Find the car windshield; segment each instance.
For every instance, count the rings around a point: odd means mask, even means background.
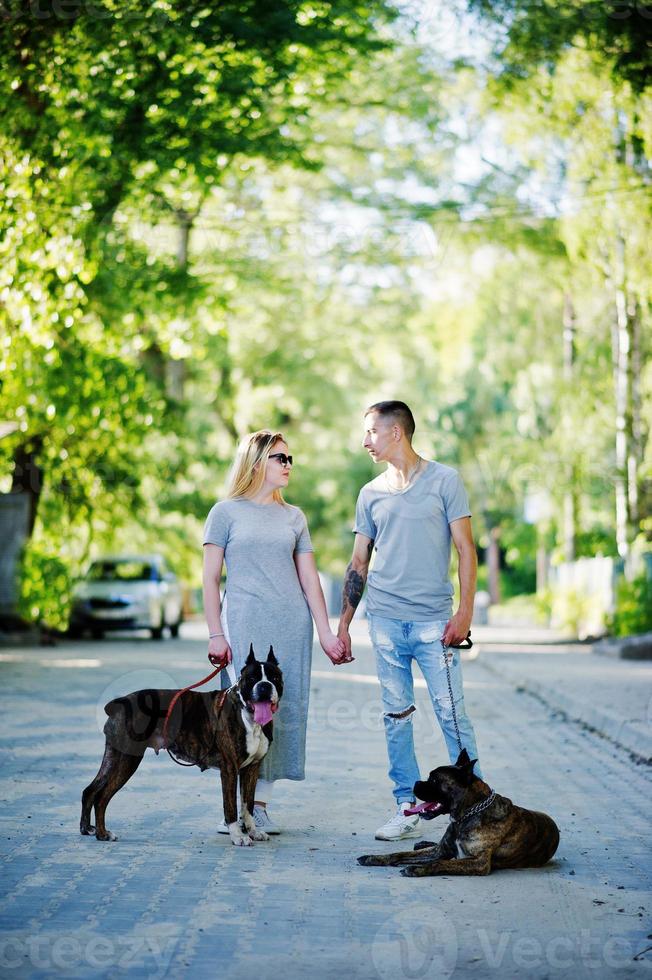
[[[91,567],[88,574],[88,580],[93,581],[156,581],[158,577],[155,566],[141,561],[103,561],[94,563]]]

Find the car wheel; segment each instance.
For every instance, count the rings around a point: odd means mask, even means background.
[[[178,637],[181,623],[183,622],[181,618],[174,624],[170,625],[170,631],[171,637],[176,638]]]
[[[164,621],[161,621],[161,624],[157,627],[151,627],[151,635],[152,639],[157,640],[163,640]]]

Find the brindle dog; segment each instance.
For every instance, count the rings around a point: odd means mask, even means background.
[[[104,727],[106,738],[104,757],[97,775],[83,792],[80,832],[106,842],[118,839],[105,827],[105,813],[108,803],[136,771],[147,749],[168,748],[174,757],[199,767],[202,771],[208,768],[220,768],[224,813],[232,842],[241,846],[268,839],[268,834],[256,829],[252,814],[259,768],[272,740],[272,718],[283,692],[282,674],[272,648],[265,662],[257,661],[252,647],[237,683],[228,692],[212,691],[207,693],[185,692],[176,703],[170,716],[166,745],[164,739],[164,724],[170,703],[177,692],[173,690],[141,690],[113,700],[104,707],[109,718]],[[237,782],[239,776],[241,793],[241,822],[237,818]],[[95,809],[95,824],[91,825],[91,811]]]
[[[473,761],[463,749],[455,765],[440,767],[431,772],[427,781],[418,781],[414,787],[415,796],[427,803],[418,809],[427,819],[448,812],[451,818],[448,828],[439,843],[419,841],[412,851],[360,856],[357,861],[363,866],[405,866],[400,873],[408,877],[443,875],[488,875],[492,870],[543,866],[554,856],[559,842],[559,831],[554,821],[546,814],[525,809],[514,804],[508,798],[492,793],[490,787],[473,773]]]

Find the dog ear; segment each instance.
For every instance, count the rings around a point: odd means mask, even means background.
[[[250,643],[250,649],[249,654],[246,661],[246,665],[249,665],[255,662],[256,659],[253,647],[253,643]]]
[[[455,764],[455,765],[459,767],[464,766],[468,766],[470,761],[468,753],[466,749],[467,748],[463,748],[460,753]]]
[[[474,772],[473,768],[478,759],[469,760],[467,765],[463,767],[463,779],[466,785],[471,785],[475,778],[476,778]]]
[[[267,663],[278,666],[278,661],[274,653],[272,645],[270,645],[269,653],[267,659]]]

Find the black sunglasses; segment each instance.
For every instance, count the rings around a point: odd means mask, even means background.
[[[284,453],[280,452],[278,453],[270,454],[268,458],[271,459],[278,459],[282,466],[285,467],[288,465],[293,465],[293,455],[287,455]]]

